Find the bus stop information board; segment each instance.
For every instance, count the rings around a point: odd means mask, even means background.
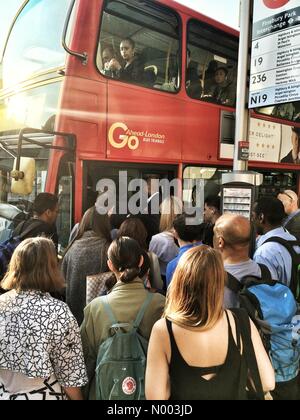
[[[300,100],[300,0],[254,0],[252,42],[251,69],[250,81],[249,108],[272,105],[296,101]]]

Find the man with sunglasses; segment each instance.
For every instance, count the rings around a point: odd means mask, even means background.
[[[293,235],[300,241],[300,210],[298,206],[298,195],[294,191],[290,190],[286,190],[278,194],[277,198],[283,203],[285,213],[286,213],[287,217],[284,221],[283,226]]]

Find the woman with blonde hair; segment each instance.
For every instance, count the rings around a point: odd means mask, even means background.
[[[164,317],[155,324],[152,331],[148,351],[146,378],[146,395],[147,399],[165,400],[169,399],[186,400],[190,399],[207,400],[223,399],[228,400],[247,399],[246,387],[248,376],[248,365],[246,361],[246,346],[241,338],[241,327],[240,316],[234,316],[231,311],[223,309],[224,288],[226,276],[220,254],[215,250],[203,244],[186,252],[180,260],[168,291]],[[248,334],[250,344],[252,340],[263,392],[267,392],[273,389],[275,385],[274,372],[255,325],[250,321],[251,327],[251,341],[250,337],[250,324]]]
[[[173,222],[177,215],[182,213],[182,202],[179,198],[174,196],[170,196],[163,201],[160,209],[161,213],[160,224],[160,233],[152,237],[149,247],[149,250],[158,256],[160,266],[161,274],[165,284],[166,273],[166,269],[169,262],[174,259],[178,255],[179,249],[175,242],[173,231]]]
[[[79,330],[77,323],[66,304],[51,297],[50,293],[58,291],[64,286],[64,281],[59,269],[54,244],[50,239],[40,237],[23,240],[15,250],[10,263],[8,271],[1,283],[2,288],[9,291],[0,297],[0,400],[43,400],[82,399],[80,387],[87,383],[87,379]]]

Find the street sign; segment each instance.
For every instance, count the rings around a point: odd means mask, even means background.
[[[283,103],[298,101],[300,100],[300,0],[254,0],[253,19],[252,46],[249,103],[249,108],[272,105]]]
[[[239,141],[238,146],[238,159],[241,160],[246,160],[246,162],[249,158],[249,142],[247,141]]]

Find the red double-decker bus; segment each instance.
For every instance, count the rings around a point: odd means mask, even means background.
[[[27,0],[16,15],[9,32],[2,59],[2,88],[0,92],[0,140],[1,202],[4,208],[26,208],[38,192],[47,191],[59,194],[61,207],[58,223],[61,245],[65,247],[71,226],[80,219],[83,211],[94,202],[97,182],[104,177],[118,182],[120,171],[127,171],[128,181],[154,174],[160,178],[205,179],[205,194],[218,192],[221,173],[232,169],[238,47],[238,32],[171,0]],[[281,188],[298,189],[298,156],[291,155],[293,129],[299,131],[298,114],[300,110],[299,103],[263,108],[253,111],[250,126],[250,167],[264,174],[264,181],[260,188],[261,194],[274,194]],[[36,159],[33,193],[23,196],[13,193],[10,188],[10,174],[18,147],[20,156]],[[190,200],[190,190],[183,190],[184,200]]]

